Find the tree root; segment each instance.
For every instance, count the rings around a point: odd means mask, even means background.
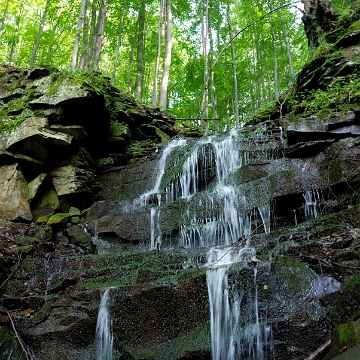
[[[26,359],[29,360],[31,360],[30,359],[29,355],[22,342],[15,327],[13,320],[8,310],[6,308],[6,312],[8,316],[12,326],[13,330],[18,341],[22,349],[26,356]]]

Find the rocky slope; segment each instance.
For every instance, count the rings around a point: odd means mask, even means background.
[[[111,287],[115,352],[118,359],[211,359],[208,293],[204,266],[206,249],[185,249],[177,246],[159,251],[149,251],[151,220],[144,212],[121,213],[121,201],[134,199],[148,189],[162,143],[176,135],[173,118],[136,103],[103,79],[67,76],[46,68],[21,70],[4,67],[0,78],[1,122],[0,155],[0,212],[3,218],[0,223],[0,333],[0,353],[4,358],[19,359],[34,352],[37,359],[96,359],[95,330],[102,289]],[[276,359],[303,359],[331,338],[332,348],[318,355],[329,359],[359,341],[358,333],[360,313],[360,201],[359,195],[360,173],[360,97],[359,26],[360,12],[355,11],[338,21],[336,28],[326,35],[327,43],[302,70],[294,87],[270,110],[256,118],[243,132],[251,140],[262,135],[271,144],[282,144],[285,155],[280,169],[275,161],[251,163],[241,168],[236,179],[239,185],[265,179],[276,214],[272,219],[270,235],[257,230],[251,236],[259,258],[257,282],[260,315],[272,323],[272,342],[265,347],[268,355],[275,351]],[[164,239],[179,231],[183,203],[179,202],[162,210]],[[315,220],[306,223],[302,195],[309,187],[325,194]],[[254,262],[230,271],[231,286],[247,286],[249,292],[254,293],[253,272]],[[178,174],[169,167],[168,182]],[[97,235],[108,242],[102,243],[96,240]],[[294,213],[298,215],[298,225],[294,224]],[[311,182],[305,187],[304,177]]]

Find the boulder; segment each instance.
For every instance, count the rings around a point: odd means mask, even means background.
[[[8,153],[17,154],[21,153],[42,162],[47,160],[59,151],[63,147],[69,146],[72,142],[72,136],[66,134],[53,131],[48,128],[48,120],[44,118],[30,117],[22,122],[18,127],[10,131],[3,131],[0,135],[0,154]]]
[[[59,167],[53,170],[50,174],[52,177],[52,183],[55,189],[58,196],[80,193],[95,193],[100,189],[100,185],[95,179],[96,175],[92,172],[72,165],[67,166]]]
[[[56,192],[54,188],[50,186],[43,191],[31,204],[32,213],[35,220],[36,220],[42,217],[49,218],[60,208],[60,202]]]
[[[31,201],[36,195],[39,189],[47,175],[46,173],[40,173],[36,178],[29,182],[28,186],[29,188],[29,201]]]
[[[32,216],[28,199],[29,197],[28,184],[21,171],[18,163],[14,164],[0,166],[0,214],[10,220],[21,220],[30,221],[32,220]]]
[[[84,98],[89,97],[89,92],[80,84],[74,83],[71,79],[67,78],[61,78],[53,80],[51,76],[47,76],[45,77],[41,77],[35,80],[30,86],[35,87],[37,92],[40,96],[29,102],[30,106],[34,108],[38,108],[39,106],[48,105],[56,106],[63,102],[75,99]]]

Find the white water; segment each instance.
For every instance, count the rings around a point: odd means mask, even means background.
[[[110,299],[110,289],[106,289],[102,296],[99,308],[96,329],[96,336],[97,356],[97,360],[113,360],[113,336],[111,326],[111,319],[109,307]]]
[[[268,338],[271,332],[271,328],[265,323],[261,323],[259,316],[257,289],[257,266],[255,262],[252,262],[256,254],[255,250],[247,245],[242,248],[229,247],[221,250],[213,248],[209,251],[208,260],[207,283],[209,296],[212,352],[212,360],[233,360],[237,359],[258,360],[264,360],[264,348],[267,344]],[[237,263],[251,271],[248,264],[251,263],[253,268],[253,287],[244,288],[239,284],[234,283],[232,287],[229,286],[228,272],[230,265]]]
[[[314,190],[309,190],[304,192],[303,196],[305,201],[304,208],[305,216],[305,220],[308,221],[315,219],[318,217],[318,213],[317,208],[318,204],[322,201],[321,192],[316,189],[312,189]]]

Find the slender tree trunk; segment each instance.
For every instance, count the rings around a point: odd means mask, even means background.
[[[237,74],[235,60],[235,53],[234,48],[233,41],[230,42],[231,50],[232,64],[233,72],[234,92],[234,96],[235,116],[235,126],[237,130],[239,127],[239,110],[238,93]],[[233,35],[231,23],[230,18],[230,7],[228,2],[227,7],[227,19],[230,39],[232,39]]]
[[[90,70],[94,68],[95,48],[96,41],[97,27],[98,11],[96,6],[97,4],[97,0],[92,0],[91,13],[90,29],[89,44],[88,48],[89,50],[87,58],[86,69]]]
[[[280,10],[282,23],[283,27],[284,37],[286,48],[287,55],[289,64],[289,68],[291,77],[295,76],[294,75],[294,69],[292,57],[290,40],[289,39],[284,18],[283,10],[282,9]]]
[[[15,27],[16,31],[14,35],[9,56],[9,65],[11,65],[13,61],[13,57],[14,55],[17,42],[19,35],[20,29],[20,25],[22,13],[24,7],[20,7],[19,13],[17,17],[16,18],[16,22]]]
[[[202,28],[202,44],[203,48],[204,66],[204,75],[203,73],[204,89],[203,95],[202,112],[203,118],[208,119],[208,98],[209,90],[208,92],[209,81],[208,58],[208,45],[207,47],[209,29],[208,28],[208,0],[206,0],[205,7],[205,16],[203,10],[201,10]],[[204,120],[206,121],[202,121],[202,125],[205,127],[205,135],[207,135],[209,126],[208,120]]]
[[[145,0],[142,0],[138,16],[138,29],[137,64],[137,70],[135,82],[135,86],[134,90],[135,96],[140,101],[142,97],[142,90],[143,72],[144,50],[144,39],[145,17]]]
[[[132,83],[131,79],[131,75],[132,71],[131,70],[132,68],[133,58],[135,47],[135,41],[132,41],[131,49],[129,57],[128,70],[128,92],[131,93],[132,93],[132,89],[131,84]]]
[[[169,78],[170,73],[172,50],[172,5],[171,0],[166,0],[166,11],[165,44],[164,63],[161,83],[159,104],[161,110],[166,110],[167,106],[167,98]]]
[[[273,21],[270,21],[271,33],[273,50],[274,64],[274,90],[276,101],[280,100],[279,99],[280,92],[279,87],[279,81],[278,68],[278,64],[277,49],[275,37],[274,25]],[[272,9],[272,5],[270,5],[271,7]]]
[[[163,29],[164,7],[164,1],[160,0],[159,18],[158,25],[158,33],[157,50],[154,79],[152,95],[152,105],[155,107],[158,101],[158,88],[159,66],[160,60],[161,46],[161,42]]]
[[[123,4],[122,11],[119,28],[117,45],[116,49],[116,53],[114,63],[111,81],[112,85],[114,85],[117,69],[118,60],[119,56],[120,49],[122,42],[122,32],[123,28],[124,16],[126,7],[126,3],[124,0]]]
[[[80,59],[80,63],[79,65],[80,69],[84,69],[87,67],[89,60],[90,51],[89,44],[89,16],[88,12],[90,1],[91,0],[86,0],[86,8],[85,15],[83,23],[83,28],[82,47],[82,51]]]
[[[261,63],[261,56],[259,39],[257,35],[258,35],[257,32],[254,32],[255,36],[255,44],[256,50],[257,68],[260,75],[260,80],[259,78],[261,90],[261,102],[265,100],[266,102],[266,93],[264,76],[264,72],[263,67]]]
[[[1,38],[4,28],[5,25],[5,21],[7,13],[10,0],[7,0],[4,11],[0,27],[0,38]]]
[[[38,51],[42,34],[45,21],[47,12],[52,0],[47,0],[44,11],[42,15],[37,37],[36,42],[33,49],[30,62],[30,67],[32,67],[35,61]]]
[[[226,120],[227,122],[226,131],[230,131],[231,127],[230,118],[230,112],[229,97],[230,96],[226,95]]]
[[[80,40],[81,36],[81,32],[86,9],[87,0],[82,0],[80,11],[75,38],[73,49],[70,66],[72,70],[75,70],[77,66],[78,57]]]
[[[217,119],[218,118],[217,101],[215,82],[215,76],[213,67],[211,66],[213,57],[214,49],[214,43],[212,35],[211,26],[211,7],[209,7],[208,14],[208,30],[210,46],[209,58],[210,68],[210,76],[211,96],[211,100],[213,112],[213,117]],[[215,120],[215,131],[218,132],[219,130],[219,122]]]
[[[94,61],[94,71],[98,70],[101,54],[104,35],[105,27],[106,16],[107,10],[108,0],[102,0],[102,2],[99,13],[98,22],[98,23],[95,46]]]

